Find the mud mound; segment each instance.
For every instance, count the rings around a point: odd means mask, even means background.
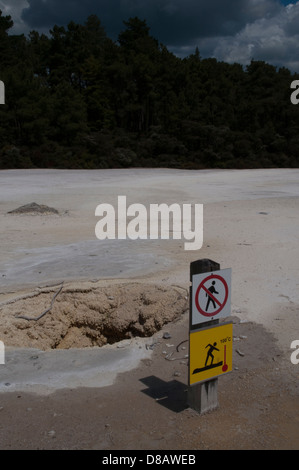
[[[84,289],[64,287],[53,303],[53,297],[57,291],[57,286],[34,294],[29,297],[17,300],[12,303],[3,306],[0,310],[0,336],[6,346],[38,348],[42,350],[55,349],[82,348],[110,344],[136,336],[144,337],[151,336],[166,324],[180,317],[189,307],[186,290],[174,288],[140,284],[116,285],[109,287],[89,287]],[[16,317],[23,316],[38,318],[43,311],[48,310],[52,302],[52,308],[37,321],[21,319]]]
[[[19,208],[13,210],[8,212],[8,214],[29,214],[33,215],[38,214],[45,214],[43,215],[52,214],[59,214],[59,212],[54,208],[50,207],[46,205],[40,205],[34,202],[19,207]]]

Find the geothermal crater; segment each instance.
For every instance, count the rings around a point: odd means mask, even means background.
[[[38,289],[27,295],[0,306],[0,322],[1,326],[0,335],[6,346],[38,348],[42,350],[55,349],[82,348],[110,344],[136,336],[143,337],[151,336],[166,324],[180,318],[183,313],[189,308],[188,293],[184,288],[147,284],[132,283],[107,286],[89,285],[85,287],[57,286]]]

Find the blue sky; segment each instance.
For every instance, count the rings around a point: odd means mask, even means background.
[[[299,1],[275,0],[82,0],[0,0],[0,8],[4,13],[12,16],[15,24],[13,31],[17,34],[34,30],[47,33],[54,24],[65,25],[72,20],[83,23],[89,14],[97,14],[109,37],[116,39],[119,32],[124,28],[123,21],[134,15],[146,20],[152,35],[165,45],[173,52],[181,57],[192,54],[197,46],[202,57],[213,57],[228,62],[249,63],[251,59],[262,60],[277,66],[284,66],[299,73]]]

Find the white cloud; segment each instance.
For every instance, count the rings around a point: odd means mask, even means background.
[[[283,65],[295,71],[299,71],[299,1],[297,3],[280,8],[278,13],[272,16],[263,18],[247,24],[243,29],[234,36],[224,37],[218,39],[218,44],[214,49],[213,54],[217,59],[232,63],[237,62],[244,64],[249,63],[251,59],[262,60],[278,66]]]
[[[20,34],[24,33],[29,32],[29,28],[25,24],[21,18],[22,10],[28,6],[27,0],[2,0],[0,3],[0,9],[4,16],[10,15],[14,22],[14,26],[10,31],[15,34]]]

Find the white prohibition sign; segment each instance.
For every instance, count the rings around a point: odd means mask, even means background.
[[[207,273],[197,274],[192,277],[192,326],[201,323],[216,319],[225,317],[230,315],[231,305],[230,307],[231,289],[231,268]]]

